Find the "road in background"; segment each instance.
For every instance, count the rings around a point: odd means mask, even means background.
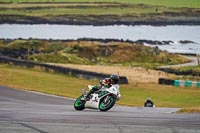
[[[177,67],[191,66],[197,66],[198,64],[198,57],[194,56],[186,56],[184,57],[189,58],[187,59],[191,61],[187,63],[172,65],[162,66],[159,68],[164,68]]]
[[[138,107],[116,106],[108,112],[101,112],[97,110],[93,110],[87,109],[83,111],[78,111],[74,110],[73,106],[74,100],[61,97],[39,94],[41,93],[36,93],[12,89],[5,87],[0,87],[0,133],[69,133],[95,133],[99,132],[114,133],[120,132],[118,133],[132,132],[139,133],[143,132],[158,133],[200,133],[200,114],[179,114],[175,113],[179,108],[148,108]]]

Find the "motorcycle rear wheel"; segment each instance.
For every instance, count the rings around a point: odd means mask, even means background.
[[[74,103],[74,108],[77,110],[81,110],[85,109],[85,105],[86,101],[81,99],[83,98],[83,96],[82,94],[81,96],[77,98],[77,99]]]
[[[113,107],[116,101],[114,97],[112,96],[108,96],[108,100],[105,101],[105,100],[107,97],[107,96],[103,98],[102,98],[99,104],[99,110],[102,111],[107,111]]]

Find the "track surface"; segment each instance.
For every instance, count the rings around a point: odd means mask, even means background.
[[[172,65],[162,66],[159,68],[164,68],[177,67],[191,66],[197,66],[198,64],[198,57],[192,56],[184,56],[190,60],[191,61],[187,63]]]
[[[127,132],[142,133],[144,132],[153,133],[200,133],[200,114],[179,114],[173,113],[178,109],[174,108],[145,108],[120,106],[116,106],[108,112],[101,112],[97,110],[93,110],[87,109],[83,111],[75,111],[73,107],[74,99],[67,99],[60,97],[45,95],[31,92],[21,91],[4,87],[0,87],[0,133],[80,133],[95,133],[99,132],[112,133],[123,133]]]

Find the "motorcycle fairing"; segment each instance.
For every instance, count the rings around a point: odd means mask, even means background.
[[[100,98],[98,98],[98,94],[92,94],[92,98],[90,100],[85,103],[85,108],[98,109],[99,104],[100,100]]]

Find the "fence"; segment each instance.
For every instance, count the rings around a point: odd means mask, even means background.
[[[200,76],[200,72],[197,72],[190,70],[185,71],[177,70],[169,68],[159,68],[156,70],[162,71],[168,73],[179,75],[189,75],[196,76]]]
[[[200,87],[200,82],[193,81],[185,80],[187,81],[181,80],[174,80],[174,86],[179,86],[192,87],[192,86],[195,87]]]
[[[159,84],[170,85],[176,86],[189,87],[200,87],[200,82],[195,81],[183,80],[174,80],[162,78],[159,78]]]
[[[174,80],[162,78],[159,78],[159,84],[168,85],[173,85],[174,84]]]
[[[59,73],[71,75],[77,77],[81,77],[87,79],[98,79],[98,80],[111,76],[108,74],[104,74],[93,72],[87,71],[76,69],[64,67],[61,66],[51,65],[43,63],[34,62],[30,61],[17,59],[3,56],[0,56],[0,63],[6,63],[13,64],[19,66],[24,66],[29,68],[40,67],[45,70],[48,71],[53,71]],[[119,84],[128,84],[128,79],[124,76],[120,76],[120,79]]]

